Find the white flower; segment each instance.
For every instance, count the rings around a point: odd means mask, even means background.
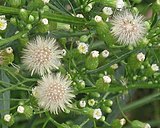
[[[77,14],[76,17],[80,18],[84,18],[85,17],[81,14]]]
[[[46,18],[44,18],[40,21],[45,25],[49,24],[48,23],[48,19]]]
[[[145,22],[144,24],[143,20],[143,16],[139,16],[138,14],[133,14],[127,10],[124,11],[117,13],[119,14],[114,15],[113,20],[112,19],[111,23],[113,26],[112,25],[112,29],[111,31],[113,35],[117,38],[119,43],[121,44],[133,46],[136,46],[139,41],[142,40],[146,32]]]
[[[105,58],[107,58],[109,55],[109,51],[107,50],[103,50],[102,52],[102,56]]]
[[[91,52],[91,56],[94,58],[97,58],[99,55],[99,51],[94,50],[94,51]]]
[[[79,103],[80,107],[83,108],[86,106],[86,101],[85,100],[81,100]]]
[[[145,59],[145,54],[144,54],[141,52],[137,54],[137,59],[141,62],[143,62]]]
[[[153,71],[158,71],[159,70],[159,66],[157,64],[153,64],[152,63],[151,68]]]
[[[41,0],[46,4],[47,2],[48,4],[50,0]]]
[[[5,19],[5,15],[1,15],[0,18],[0,30],[5,30],[7,27],[7,21]]]
[[[79,43],[77,48],[81,54],[85,54],[89,51],[88,50],[89,45],[82,42],[80,43]]]
[[[100,108],[96,109],[95,109],[93,113],[93,118],[97,119],[97,120],[101,118],[102,116],[102,112]]]
[[[151,128],[150,124],[146,123],[146,124],[144,128]]]
[[[111,78],[108,76],[103,76],[104,83],[111,83]]]
[[[113,13],[112,8],[108,7],[104,7],[103,10],[102,10],[105,15],[112,15]]]
[[[24,113],[24,109],[25,110],[23,106],[18,106],[17,111],[19,113]]]
[[[118,68],[118,64],[114,64],[110,66],[112,67],[111,68],[115,70],[116,69]]]
[[[96,102],[94,99],[89,99],[88,102],[89,107],[90,106],[94,106]]]
[[[9,122],[10,122],[11,118],[11,115],[7,114],[5,114],[4,117],[4,121]]]
[[[125,125],[126,121],[123,117],[121,120],[120,118],[120,122],[121,126]]]
[[[55,39],[45,38],[38,36],[35,40],[31,41],[23,51],[24,55],[22,57],[23,60],[22,61],[24,65],[25,65],[27,69],[31,71],[31,76],[34,72],[41,75],[43,75],[48,72],[49,74],[50,72],[50,70],[55,69],[59,69],[57,68],[61,65],[60,60],[61,57],[62,59],[62,54],[61,56],[62,50],[58,50],[59,47],[58,46]]]
[[[116,8],[119,10],[122,10],[125,5],[125,4],[123,0],[117,0],[116,4]]]
[[[43,75],[42,80],[38,81],[38,86],[36,86],[36,93],[37,93],[36,97],[38,101],[38,105],[42,108],[46,110],[48,110],[52,113],[57,114],[60,112],[58,111],[63,111],[67,108],[66,107],[71,105],[71,99],[76,96],[72,94],[73,91],[70,86],[72,82],[67,78],[69,77],[63,76],[59,73],[55,75],[50,75],[44,76]]]
[[[102,17],[97,15],[96,15],[94,19],[97,23],[98,22],[102,21]]]

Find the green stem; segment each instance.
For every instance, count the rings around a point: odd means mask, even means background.
[[[3,40],[4,39],[0,40],[0,46],[4,45],[15,40],[19,38],[23,35],[27,33],[27,31],[23,31],[21,32],[20,32],[10,37],[6,38]]]
[[[117,96],[116,101],[117,99],[117,104],[121,113],[126,120],[131,124],[131,122],[124,113],[119,103],[119,100]]]
[[[65,15],[52,13],[53,14],[46,12],[45,12],[41,14],[42,18],[46,18],[53,21],[58,22],[72,24],[80,25],[84,25],[88,23],[85,19],[79,18],[72,16]],[[0,12],[1,14],[5,14],[18,15],[20,11],[20,9],[18,9],[10,7],[0,6]],[[31,13],[37,15],[38,13],[38,11],[32,11],[34,12],[28,11],[27,10],[28,14]]]
[[[136,89],[150,89],[154,88],[152,89],[159,88],[160,88],[160,85],[158,84],[148,84],[144,83],[140,84],[137,83],[137,84],[128,85],[127,87],[125,86],[120,86],[118,85],[114,87],[110,86],[108,90],[105,91],[110,92],[117,92],[129,90]],[[77,93],[85,93],[98,91],[99,90],[95,87],[85,87],[87,88],[78,91]]]
[[[86,119],[88,120],[86,120],[80,124],[80,127],[83,127],[89,120],[89,118]]]

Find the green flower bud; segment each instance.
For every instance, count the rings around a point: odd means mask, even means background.
[[[84,35],[80,37],[80,42],[87,42],[89,37],[86,35]]]
[[[92,3],[88,4],[85,8],[85,12],[90,12],[92,9]]]
[[[16,18],[12,17],[11,19],[10,17],[10,23],[16,26],[17,25],[17,21]]]
[[[114,128],[122,128],[122,126],[119,119],[116,119],[112,122],[111,127]]]
[[[109,107],[113,105],[113,101],[108,99],[109,100],[105,100],[104,103],[106,106],[110,106]]]
[[[135,120],[131,122],[131,124],[132,128],[151,128],[151,126],[149,124],[141,122],[142,121]]]
[[[11,115],[10,114],[6,114],[5,116],[4,114],[3,120],[4,124],[8,126],[10,126],[14,124],[14,117]]]
[[[90,95],[91,97],[98,98],[100,97],[100,93],[96,92],[91,92]]]
[[[154,11],[158,13],[160,10],[160,0],[156,0],[156,2],[154,2],[152,7]]]
[[[104,22],[101,20],[100,22],[98,19],[98,23],[97,20],[96,16],[95,19],[96,23],[97,22],[96,24],[96,31],[100,39],[106,42],[106,43],[111,45],[112,44],[116,42],[112,35],[111,35],[109,26]]]
[[[20,19],[26,22],[28,21],[28,14],[27,10],[23,9],[20,9],[19,15]]]
[[[91,53],[87,58],[85,62],[86,68],[92,70],[97,68],[99,64],[99,58],[98,60],[99,52],[97,51],[92,51]]]
[[[28,118],[28,119],[32,117],[33,113],[33,108],[30,106],[24,106],[24,116],[25,114],[26,118]]]
[[[33,29],[32,28],[32,25],[31,24],[27,24],[26,28],[29,30]]]
[[[33,15],[29,15],[28,21],[29,23],[33,23],[35,19]]]
[[[86,107],[84,108],[83,109],[83,113],[87,115],[88,115],[89,118],[93,119],[93,114],[94,110],[90,108]]]
[[[13,7],[19,7],[20,6],[22,1],[20,0],[8,0],[8,3]]]
[[[103,78],[99,78],[96,82],[96,88],[99,89],[97,90],[101,92],[102,90],[102,92],[107,90],[108,89],[110,85],[108,84],[111,82],[111,78],[108,76],[103,76]]]
[[[111,113],[112,111],[113,110],[109,107],[107,107],[103,105],[102,107],[103,108],[101,109],[107,113]]]

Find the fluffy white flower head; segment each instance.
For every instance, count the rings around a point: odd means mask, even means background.
[[[158,71],[159,70],[159,66],[157,64],[153,64],[152,63],[151,68],[153,71]]]
[[[96,15],[94,19],[97,23],[102,21],[102,17],[97,15]]]
[[[3,16],[0,16],[0,30],[5,30],[7,27],[7,21],[5,19],[5,15],[1,15]]]
[[[4,115],[4,119],[6,122],[10,122],[11,118],[11,115],[7,114]]]
[[[57,68],[61,65],[60,60],[61,57],[62,59],[62,54],[61,56],[62,50],[57,49],[60,47],[56,44],[56,40],[55,39],[45,38],[38,36],[36,39],[28,43],[27,47],[23,51],[24,55],[22,56],[23,62],[27,69],[31,71],[31,76],[34,73],[41,74],[39,75],[43,75],[48,72],[48,73],[53,69],[59,69]]]
[[[104,7],[103,10],[102,10],[105,15],[112,15],[113,13],[112,8],[108,7]]]
[[[19,113],[24,113],[24,109],[25,110],[23,106],[18,106],[17,111]]]
[[[145,54],[144,54],[141,52],[137,54],[137,57],[138,61],[143,62],[145,59]]]
[[[83,108],[86,106],[86,101],[85,100],[81,100],[79,103],[79,105],[82,109]]]
[[[89,45],[85,43],[81,42],[77,45],[79,46],[77,48],[81,54],[85,54],[89,51],[88,50]]]
[[[57,114],[60,112],[58,111],[63,111],[65,110],[67,106],[71,105],[71,99],[76,96],[72,94],[73,90],[70,88],[71,82],[66,76],[62,76],[62,75],[58,73],[59,74],[54,75],[50,75],[44,76],[43,75],[42,80],[38,81],[38,86],[36,86],[35,90],[37,94],[36,97],[38,101],[38,105],[42,108],[46,110],[48,110],[52,113]]]
[[[100,108],[96,109],[95,109],[93,113],[93,118],[97,119],[98,121],[102,116],[102,112]]]
[[[129,10],[125,10],[123,11],[118,13],[114,15],[112,22],[111,20],[112,27],[112,31],[111,31],[113,35],[117,38],[119,43],[125,45],[136,46],[139,41],[142,40],[146,32],[145,22],[144,24],[143,20],[143,16],[141,16],[137,14],[135,14],[135,15],[128,11]]]
[[[91,56],[94,58],[97,58],[99,55],[99,51],[94,50],[94,51],[91,52]]]

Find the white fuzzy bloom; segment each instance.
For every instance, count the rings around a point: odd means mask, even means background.
[[[44,25],[48,25],[48,19],[47,18],[43,18],[41,21]]]
[[[11,115],[9,114],[5,114],[4,117],[4,121],[9,122],[10,122],[11,118]]]
[[[95,51],[91,51],[91,55],[93,58],[97,58],[99,55],[99,51],[93,50]]]
[[[85,100],[81,100],[79,103],[79,105],[82,109],[83,108],[86,106],[86,101]]]
[[[145,59],[145,54],[144,54],[141,52],[137,54],[137,57],[138,61],[143,62]]]
[[[150,124],[146,123],[146,124],[144,128],[151,128]]]
[[[5,15],[1,15],[0,18],[0,30],[5,30],[7,27],[7,21],[5,19]]]
[[[89,45],[85,43],[81,42],[79,43],[77,48],[80,53],[82,54],[86,54],[88,51],[88,49]]]
[[[81,14],[77,14],[76,17],[80,18],[84,18],[85,17]]]
[[[151,68],[153,71],[158,71],[159,70],[159,66],[157,64],[153,64],[152,63]]]
[[[122,10],[125,5],[125,4],[123,0],[117,0],[116,4],[116,8],[119,10]]]
[[[103,79],[104,83],[111,83],[112,80],[111,79],[109,76],[103,76]]]
[[[97,119],[98,121],[102,116],[102,112],[100,108],[96,109],[95,109],[93,113],[93,118]]]
[[[119,120],[121,121],[120,122],[121,126],[125,125],[126,124],[126,120],[123,118]]]
[[[101,22],[102,21],[102,17],[97,15],[96,15],[94,19],[96,22]]]
[[[41,0],[46,4],[47,2],[48,4],[50,0]]]
[[[113,35],[117,38],[119,43],[125,45],[136,46],[139,41],[142,40],[146,32],[146,29],[145,24],[143,20],[143,16],[141,16],[137,14],[133,14],[127,10],[120,12],[119,13],[114,15],[113,20],[111,22],[112,26],[113,25],[111,29],[112,29],[111,31]]]
[[[107,50],[103,50],[102,52],[102,56],[105,58],[107,58],[109,55],[109,51]]]
[[[69,77],[63,76],[59,73],[55,75],[50,75],[44,76],[43,75],[42,80],[38,81],[38,86],[36,86],[35,90],[37,94],[36,97],[38,101],[38,105],[42,108],[46,110],[48,110],[52,113],[57,114],[60,112],[58,111],[63,111],[67,108],[66,107],[71,105],[71,99],[76,96],[72,94],[73,91],[70,86],[72,82],[67,78]]]
[[[112,15],[113,13],[112,8],[108,7],[104,7],[103,10],[102,10],[105,15]]]
[[[31,71],[31,76],[34,72],[35,73],[42,75],[43,75],[48,72],[49,74],[52,69],[59,69],[57,68],[61,65],[60,60],[61,57],[62,59],[62,54],[61,56],[62,50],[57,49],[60,47],[56,44],[56,40],[54,39],[49,38],[45,38],[38,36],[36,39],[28,43],[27,47],[23,51],[24,55],[22,57],[23,60],[22,61],[24,65],[25,65],[27,69]]]
[[[24,113],[24,109],[25,110],[23,106],[18,106],[17,111],[19,113]]]
[[[118,64],[114,64],[110,66],[112,67],[111,68],[115,70],[116,69],[118,68]]]

